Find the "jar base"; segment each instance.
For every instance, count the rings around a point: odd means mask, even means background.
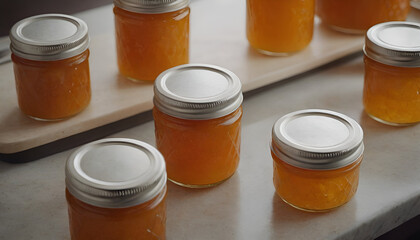
[[[296,52],[273,52],[261,49],[259,49],[255,48],[255,50],[264,55],[275,57],[286,57],[294,54]]]
[[[362,35],[366,33],[366,31],[364,30],[356,29],[352,29],[340,27],[334,25],[330,25],[326,24],[328,27],[336,31],[347,34],[360,35]]]
[[[383,124],[385,124],[391,126],[401,127],[410,126],[417,124],[419,122],[409,123],[399,123],[389,122],[374,116],[370,114],[365,111],[370,118],[374,119],[374,120]]]
[[[137,83],[152,83],[155,81],[153,80],[146,80],[131,78],[133,77],[124,76],[124,77],[132,82]]]
[[[232,175],[225,179],[221,181],[215,183],[207,184],[198,185],[194,184],[187,184],[179,182],[176,181],[170,178],[168,178],[168,180],[177,185],[188,188],[200,189],[201,188],[208,188],[216,186],[226,181],[231,178],[234,174],[232,174]]]
[[[325,209],[319,209],[321,210],[315,209],[308,209],[304,208],[294,205],[287,201],[283,198],[280,196],[279,196],[285,203],[294,208],[302,211],[315,213],[319,213],[328,212],[332,211],[341,206],[345,204],[345,203],[342,204],[336,207]],[[277,195],[279,195],[278,193]]]

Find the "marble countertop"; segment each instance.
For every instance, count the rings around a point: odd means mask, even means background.
[[[360,53],[347,58],[285,81],[249,93],[245,96],[242,134],[241,157],[239,168],[233,177],[217,187],[206,189],[186,189],[168,182],[167,215],[167,239],[372,239],[377,237],[420,213],[420,149],[418,145],[420,134],[420,125],[405,127],[392,127],[381,124],[371,119],[364,113],[362,103],[363,75],[363,61]],[[276,119],[289,112],[307,108],[318,108],[329,109],[343,113],[357,120],[364,130],[365,155],[361,168],[359,188],[355,196],[348,204],[328,213],[306,213],[289,207],[276,195],[272,182],[272,161],[269,149],[269,144],[271,128]],[[0,162],[0,239],[69,239],[68,221],[65,197],[64,166],[66,159],[73,150],[69,150],[33,162],[22,164],[11,164]],[[154,128],[152,119],[138,126],[112,135],[112,137],[124,137],[137,139],[154,144]]]

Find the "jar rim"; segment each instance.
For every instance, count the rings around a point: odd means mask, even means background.
[[[190,0],[114,0],[114,5],[120,8],[131,12],[151,14],[173,12],[185,8],[190,4]]]

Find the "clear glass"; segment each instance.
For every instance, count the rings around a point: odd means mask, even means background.
[[[181,64],[185,64],[189,62],[189,22],[190,8],[188,7],[174,12],[154,14],[147,14],[130,12],[114,6],[116,44],[118,65],[120,73],[131,80],[138,81],[154,81],[159,74],[165,70]]]
[[[285,162],[275,155],[275,153],[271,152],[274,161],[273,181],[277,194],[288,204],[300,210],[314,212],[321,212],[331,210],[340,206],[348,202],[353,197],[357,190],[359,179],[359,169],[363,156],[358,159],[353,163],[342,168],[331,170],[312,170],[295,167]]]
[[[242,107],[227,115],[219,118],[206,120],[191,120],[176,118],[163,113],[155,107],[153,110],[157,148],[165,158],[168,177],[171,181],[177,184],[188,187],[208,187],[216,185],[224,181],[234,174],[239,164],[240,151]]]
[[[406,125],[420,122],[420,67],[412,68],[391,66],[380,63],[366,56],[364,57],[365,67],[363,102],[366,113],[376,120],[391,125]]]
[[[260,52],[267,55],[280,56],[286,55],[303,49],[311,42],[313,34],[314,20],[314,13],[315,5],[314,0],[284,1],[274,0],[247,0],[247,17],[246,21],[247,37],[251,46]]]
[[[80,112],[88,106],[91,98],[91,94],[89,64],[88,60],[89,54],[89,49],[84,52],[68,59],[52,61],[38,61],[25,59],[12,54],[12,58],[19,106],[22,112],[31,117],[38,120],[47,120],[47,121],[64,119],[72,116]]]
[[[66,189],[66,197],[68,205],[68,209],[70,233],[72,240],[95,240],[134,239],[151,240],[160,239],[164,240],[166,236],[166,186],[157,196],[147,202],[132,207],[124,208],[107,208],[97,207],[86,203],[79,200],[75,197]]]
[[[410,0],[317,0],[316,7],[316,14],[321,18],[322,22],[339,31],[349,33],[363,33],[373,26],[381,22],[396,21],[401,21],[405,20],[410,9]]]

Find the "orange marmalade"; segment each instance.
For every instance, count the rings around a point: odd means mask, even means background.
[[[313,0],[287,1],[269,0],[247,0],[247,18],[246,22],[247,36],[250,45],[262,53],[270,55],[286,55],[290,53],[298,51],[304,48],[311,42],[313,33],[315,1]]]
[[[238,78],[232,72],[216,66],[200,64],[187,64],[170,69],[161,74],[155,82],[155,92],[153,113],[155,125],[156,145],[165,158],[169,179],[177,184],[188,187],[209,187],[220,183],[232,176],[238,167],[240,155],[241,124],[242,110],[241,105],[242,101],[241,84]]]
[[[390,22],[377,25],[371,28],[366,35],[365,54],[364,62],[365,66],[363,101],[366,113],[374,119],[383,123],[394,125],[406,125],[420,122],[420,46],[417,41],[420,39],[420,24],[416,23],[402,22]]]
[[[360,126],[352,119],[342,114],[327,110],[311,109],[290,113],[281,118],[273,126],[273,138],[271,146],[273,161],[273,181],[277,194],[288,204],[300,210],[315,212],[331,210],[348,202],[355,194],[358,186],[360,165],[363,157],[364,146],[362,141],[363,137],[363,132]]]
[[[161,154],[153,147],[145,143],[136,140],[119,138],[111,138],[93,142],[82,147],[73,153],[68,160],[66,166],[66,197],[68,206],[69,224],[71,239],[76,240],[89,240],[94,239],[103,240],[126,239],[142,239],[149,240],[166,238],[166,177],[164,160]]]
[[[137,81],[141,80],[154,81],[159,74],[165,70],[172,67],[183,64],[188,63],[189,59],[189,20],[190,8],[187,6],[189,1],[181,0],[164,0],[146,1],[116,0],[114,9],[117,56],[118,65],[120,73],[129,79]]]
[[[410,9],[410,0],[317,0],[316,5],[316,13],[324,23],[339,31],[353,33],[363,33],[369,29],[373,25],[383,22],[405,20]]]
[[[42,120],[58,120],[70,117],[80,112],[89,105],[91,97],[90,77],[88,57],[89,58],[87,27],[85,23],[79,19],[70,16],[58,14],[44,14],[25,19],[15,24],[10,33],[13,65],[19,106],[22,112],[35,119]],[[50,29],[58,29],[51,33]]]

